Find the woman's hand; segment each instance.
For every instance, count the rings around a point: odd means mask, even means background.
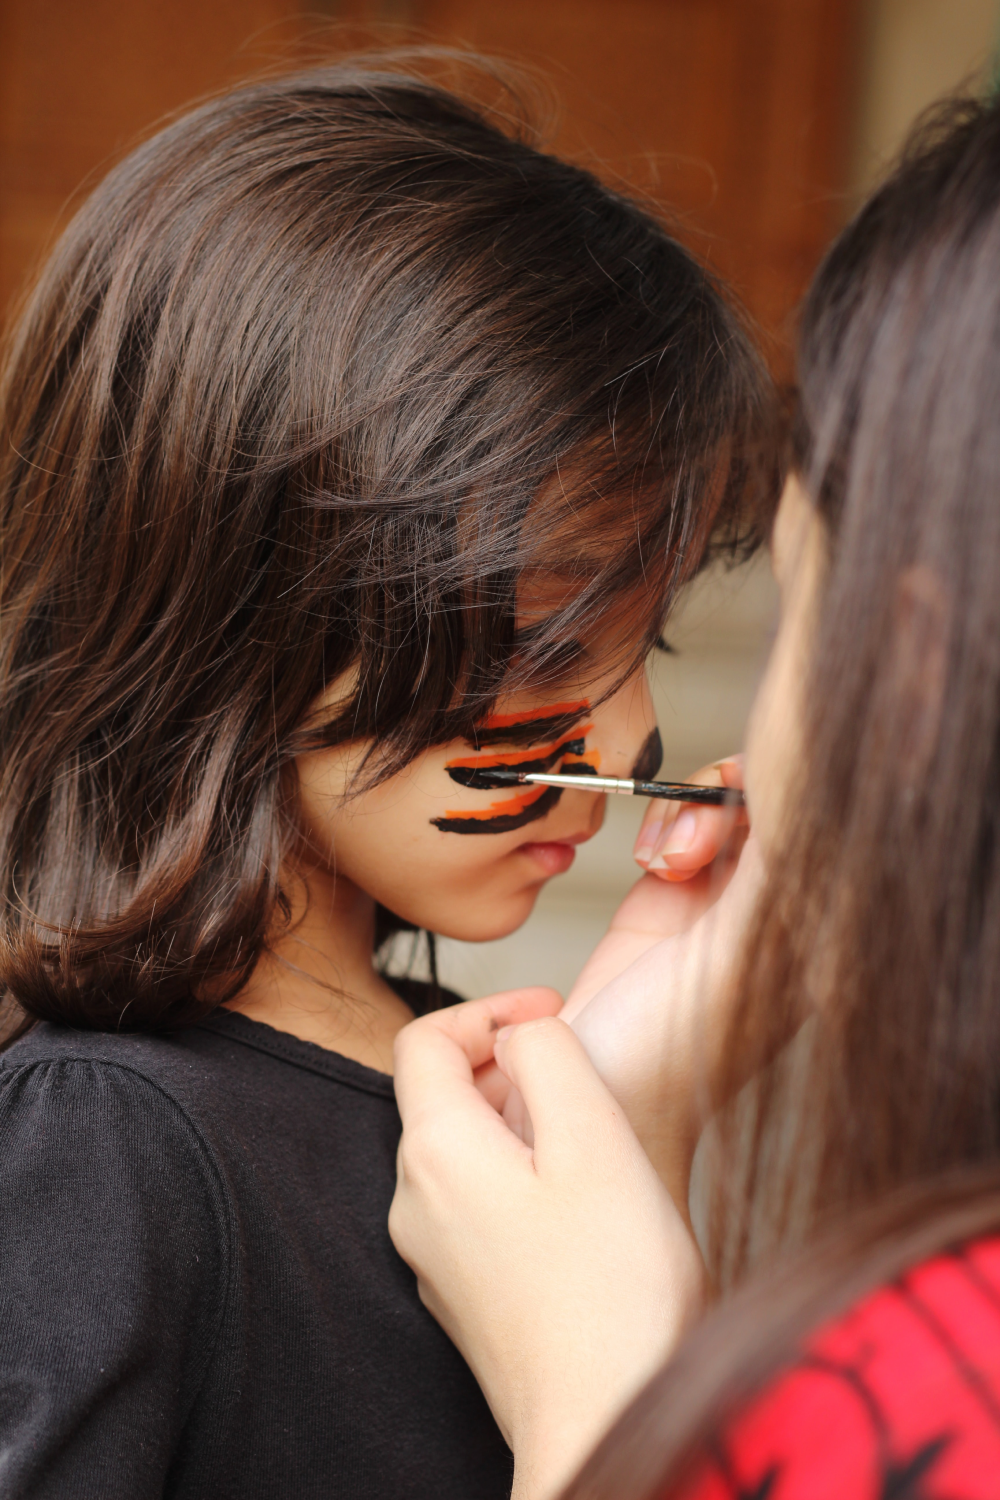
[[[623,1105],[640,1140],[686,1214],[690,1163],[702,1120],[697,1088],[710,1074],[727,1016],[735,964],[760,882],[761,868],[755,847],[747,847],[748,821],[744,809],[653,803],[636,841],[636,857],[651,869],[631,890],[573,987],[561,1016],[576,1029],[609,1089]],[[530,1143],[531,1123],[523,1102],[498,1071],[485,1071],[493,1086],[485,1090],[512,1129]],[[742,757],[735,756],[695,773],[696,783],[742,788]],[[687,833],[677,833],[686,818],[691,821]],[[738,869],[742,872],[731,895],[730,886]]]
[[[736,831],[747,824],[745,809],[737,806],[715,807],[650,799],[634,845],[634,857],[641,866],[670,882],[684,882],[696,875],[714,860],[727,845]],[[687,778],[693,784],[743,790],[743,755],[736,754],[713,763]]]
[[[746,938],[764,880],[763,860],[752,834],[726,873],[722,893],[687,930],[646,946],[637,959],[589,998],[573,996],[561,1014],[579,1036],[603,1081],[624,1108],[636,1133],[679,1206],[686,1212],[691,1161],[706,1112],[707,1092],[727,1029]],[[515,1117],[516,1101],[511,1094],[504,1111]]]
[[[651,801],[636,839],[634,857],[649,872],[631,890],[618,909],[607,932],[584,967],[568,997],[564,1019],[571,1020],[594,995],[656,943],[689,929],[724,891],[735,868],[749,829],[744,808],[701,806]],[[698,771],[691,779],[694,783],[742,789],[742,756],[734,756]]]
[[[702,1269],[696,1246],[615,1100],[601,1081],[571,1030],[552,1015],[496,1030],[559,1005],[554,991],[521,991],[433,1013],[405,1027],[396,1040],[396,1091],[404,1126],[389,1227],[395,1246],[416,1272],[421,1297],[469,1362],[515,1455],[517,1500],[537,1500],[556,1493],[654,1369],[668,1356],[701,1303]],[[491,1058],[495,1040],[497,1062],[528,1105],[535,1139],[530,1147],[510,1131],[477,1089],[473,1075]]]

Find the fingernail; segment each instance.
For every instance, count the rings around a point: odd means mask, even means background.
[[[664,867],[656,862],[661,859],[667,859],[671,856],[687,852],[694,840],[697,832],[698,823],[696,815],[691,811],[683,811],[671,826],[662,845],[656,850],[656,858],[650,862],[651,869]]]
[[[662,833],[662,822],[642,826],[636,840],[633,851],[633,857],[639,862],[643,862],[651,856]]]
[[[508,1025],[499,1029],[495,1038],[495,1047],[502,1041],[506,1039],[512,1032],[514,1028],[513,1025]]]

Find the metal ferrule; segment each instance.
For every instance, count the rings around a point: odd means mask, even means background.
[[[634,794],[634,781],[630,779],[583,775],[535,773],[528,773],[523,777],[526,783],[549,785],[566,788],[575,788],[595,792],[612,792],[630,795]]]

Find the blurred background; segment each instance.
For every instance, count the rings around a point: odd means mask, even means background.
[[[376,44],[435,43],[467,46],[526,65],[544,79],[558,106],[550,144],[613,183],[654,199],[672,215],[678,235],[729,279],[757,321],[778,378],[789,378],[796,306],[824,247],[890,159],[916,115],[937,96],[964,83],[989,81],[1000,36],[1000,0],[320,0],[5,0],[0,11],[0,320],[6,318],[39,261],[88,188],[162,117],[198,96],[265,70],[320,60]],[[765,558],[729,575],[708,577],[696,584],[667,633],[676,652],[651,664],[668,776],[678,778],[740,747],[749,706],[768,646],[775,605]],[[565,992],[636,874],[630,848],[645,804],[610,797],[604,832],[580,851],[572,872],[548,885],[524,929],[499,943],[440,943],[442,979],[469,996],[524,983],[550,983]]]

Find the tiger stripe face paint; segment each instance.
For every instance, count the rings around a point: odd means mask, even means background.
[[[488,810],[482,813],[449,812],[442,817],[431,820],[434,826],[442,831],[463,834],[500,834],[518,830],[547,815],[562,797],[561,788],[531,788],[530,792],[516,793],[502,800],[491,803]]]
[[[596,753],[586,754],[585,740],[593,725],[579,723],[590,711],[589,699],[570,703],[560,703],[519,713],[492,716],[476,729],[476,745],[506,744],[513,747],[501,753],[478,753],[448,761],[444,769],[457,784],[487,790],[490,770],[537,772],[559,770],[581,774],[596,774],[600,758]],[[559,802],[563,791],[558,788],[533,787],[509,792],[481,810],[450,810],[430,822],[441,831],[464,834],[497,834],[515,831],[546,816]],[[524,751],[512,748],[518,743],[527,743]]]

